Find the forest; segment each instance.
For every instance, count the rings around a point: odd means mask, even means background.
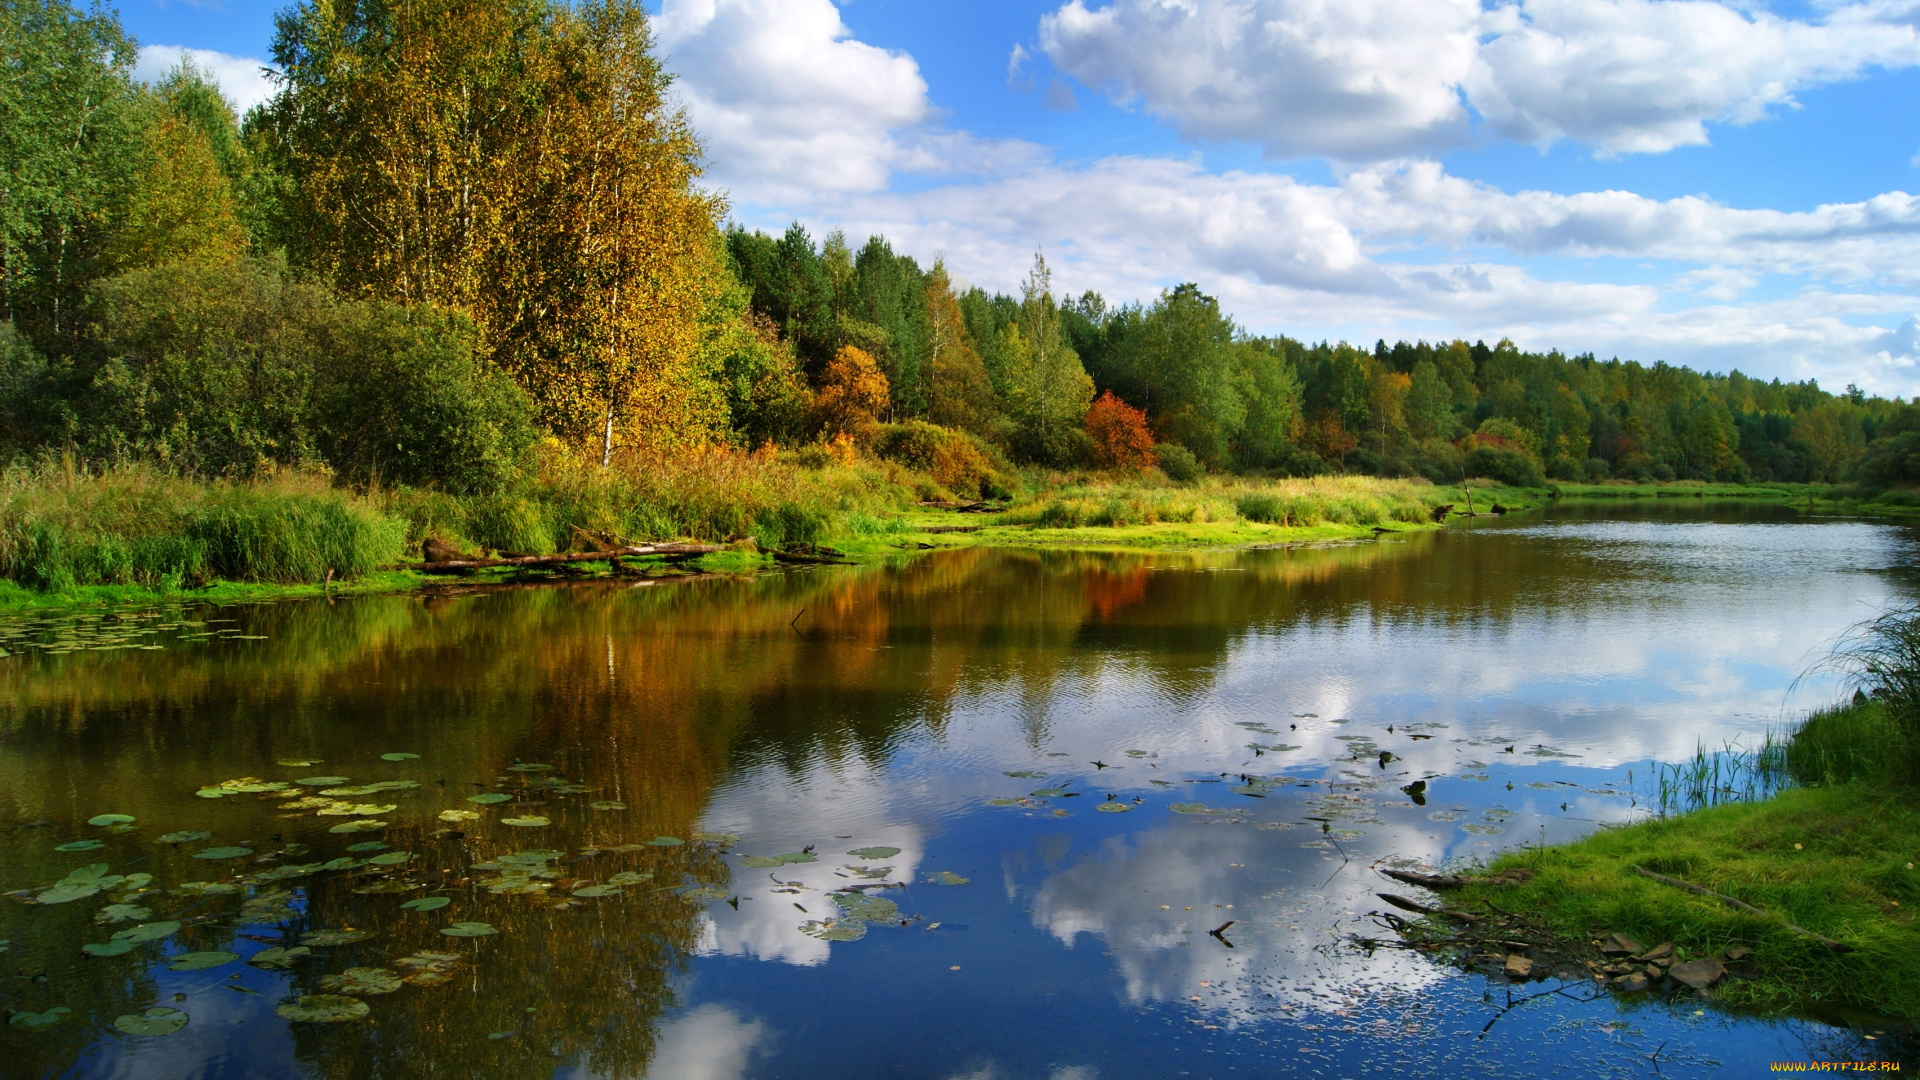
[[[137,48],[111,13],[54,0],[21,0],[0,9],[0,293],[0,454],[19,465],[58,457],[90,468],[137,462],[189,480],[315,471],[348,485],[409,485],[457,495],[511,487],[545,456],[631,469],[686,451],[945,463],[943,476],[987,494],[1024,470],[1159,470],[1176,483],[1213,473],[1293,477],[1348,473],[1448,481],[1479,475],[1517,486],[1576,480],[1854,481],[1883,488],[1920,480],[1920,407],[1798,383],[1480,342],[1312,343],[1245,330],[1197,283],[1180,284],[1144,301],[1059,292],[1040,252],[1015,296],[962,285],[939,259],[926,265],[876,235],[856,248],[837,230],[817,239],[796,223],[776,237],[733,221],[725,196],[702,185],[701,141],[672,100],[643,7],[636,0],[298,3],[279,14],[272,54],[278,93],[243,117],[190,61],[148,86],[131,75]]]

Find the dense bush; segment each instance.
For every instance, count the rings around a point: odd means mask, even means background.
[[[1183,446],[1175,443],[1161,443],[1156,448],[1160,467],[1169,479],[1182,483],[1194,481],[1201,477],[1204,473],[1200,463],[1194,454]]]
[[[1479,445],[1466,455],[1465,470],[1468,476],[1490,478],[1507,485],[1517,487],[1540,487],[1546,482],[1537,461],[1523,451],[1492,445]]]
[[[1881,486],[1909,485],[1920,483],[1920,431],[1902,431],[1875,441],[1853,466],[1852,477],[1858,481]]]

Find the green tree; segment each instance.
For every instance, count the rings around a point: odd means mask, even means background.
[[[1042,255],[1038,254],[1023,287],[1016,318],[1000,329],[994,363],[988,370],[1005,410],[1017,425],[1018,448],[1031,459],[1064,465],[1073,461],[1085,450],[1084,419],[1093,398],[1093,384],[1063,334],[1059,310],[1052,296],[1050,272]]]

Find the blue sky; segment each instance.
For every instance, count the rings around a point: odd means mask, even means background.
[[[1859,386],[1905,397],[1920,393],[1920,180],[1920,0],[794,0],[649,0],[678,93],[707,141],[710,182],[727,192],[737,221],[772,230],[798,219],[818,234],[840,227],[856,242],[877,231],[926,262],[941,256],[960,279],[1011,291],[1043,250],[1057,291],[1148,301],[1170,284],[1195,280],[1251,330],[1314,338],[1512,338],[1522,345]],[[269,49],[275,4],[225,0],[131,0],[119,9],[151,73],[191,48],[242,104],[268,91],[257,72]]]

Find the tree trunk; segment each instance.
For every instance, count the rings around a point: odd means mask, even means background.
[[[602,467],[604,469],[610,466],[610,461],[614,430],[614,413],[610,406],[606,414],[603,442]]]

